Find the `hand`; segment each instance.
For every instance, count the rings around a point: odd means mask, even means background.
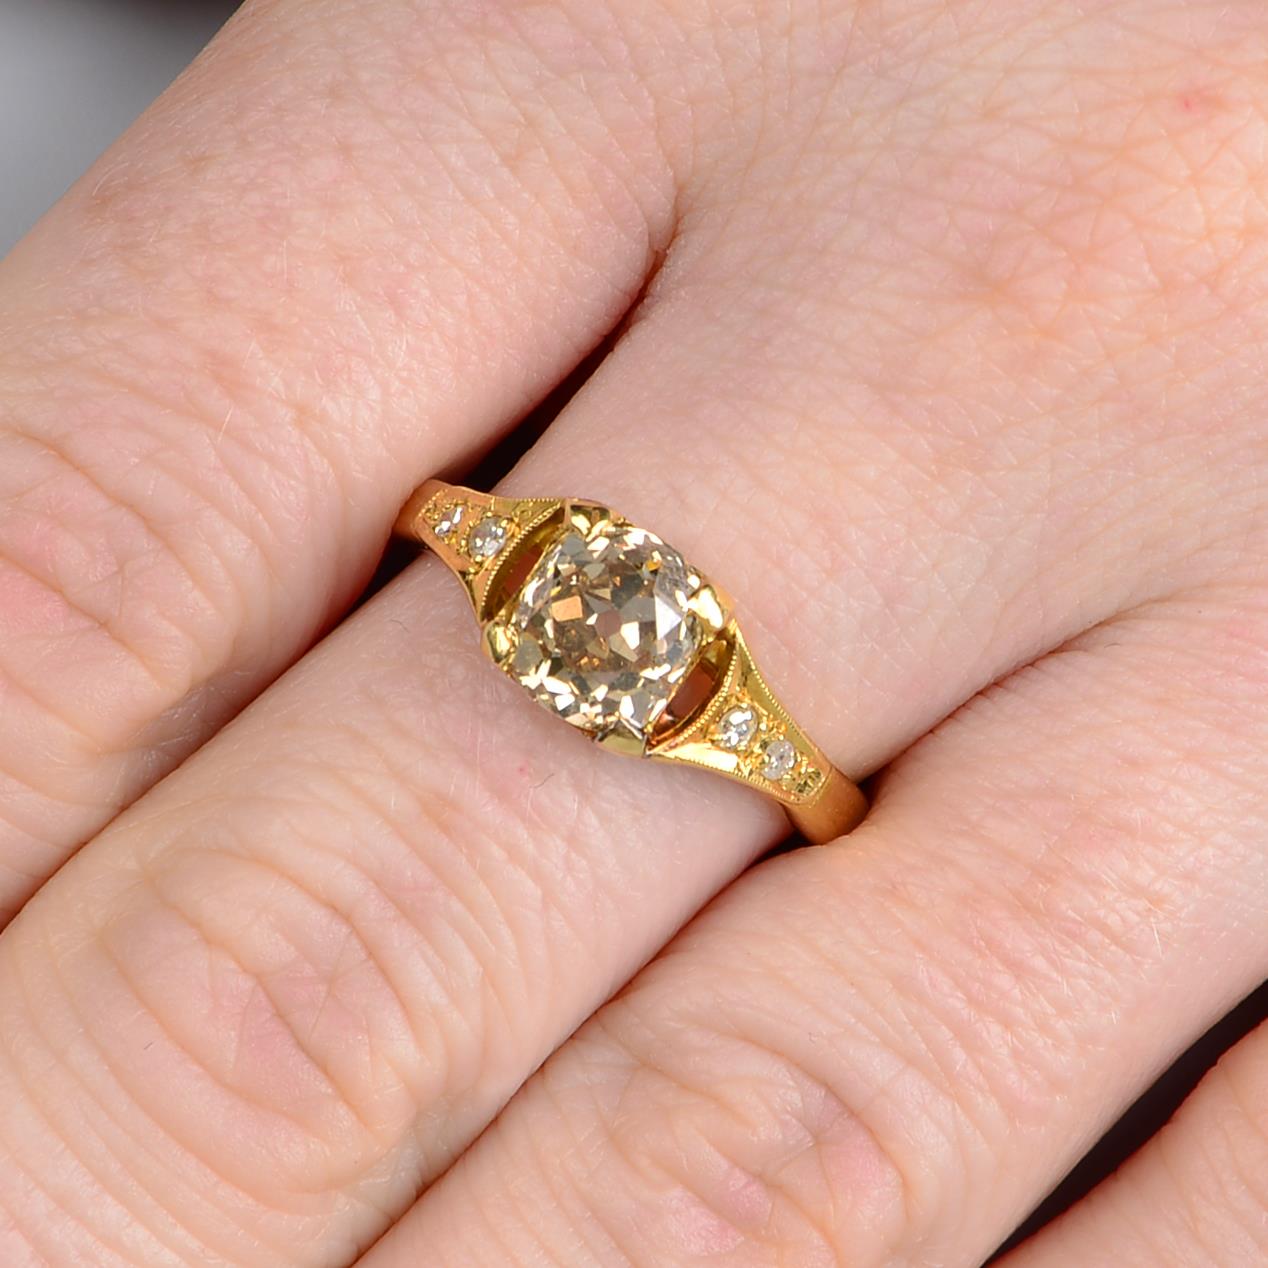
[[[335,1268],[363,1259],[370,1268],[978,1265],[1175,1053],[1264,978],[1268,958],[1268,615],[1263,331],[1268,315],[1268,24],[1261,2],[671,3],[259,0],[5,263],[0,279],[0,900],[16,918],[0,940],[0,1263]],[[797,718],[852,776],[882,772],[870,818],[849,840],[752,864],[782,837],[783,817],[756,795],[712,777],[613,758],[549,718],[482,662],[458,586],[425,558],[308,651],[366,584],[397,508],[424,476],[468,469],[623,323],[618,339],[501,487],[602,498],[675,544],[737,596],[748,640]],[[1009,1267],[1251,1265],[1268,1258],[1268,1033],[1245,1040],[1120,1175],[1006,1260]]]

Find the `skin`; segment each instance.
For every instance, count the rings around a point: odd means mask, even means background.
[[[1268,25],[1259,3],[814,3],[264,0],[247,6],[211,50],[0,267],[0,903],[0,1262],[7,1265],[532,1268],[978,1265],[1171,1058],[1264,978],[1268,957],[1268,494],[1262,332],[1268,322]],[[602,498],[663,535],[739,598],[748,640],[792,711],[848,773],[878,776],[873,813],[849,841],[760,860],[787,830],[757,795],[704,775],[615,759],[545,716],[483,662],[456,584],[424,558],[346,620],[402,500],[429,473],[463,474],[619,326],[597,368],[499,487]],[[1251,1034],[1120,1175],[1006,1259],[1007,1267],[1250,1265],[1268,1256],[1268,1034]]]

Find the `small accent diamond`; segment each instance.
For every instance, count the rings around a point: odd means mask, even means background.
[[[452,536],[462,523],[464,518],[464,507],[460,504],[454,504],[445,509],[435,525],[434,530],[436,536],[442,539],[447,539]]]
[[[721,717],[718,724],[717,741],[722,748],[733,751],[746,747],[753,739],[757,731],[757,719],[753,709],[746,706],[737,706],[726,711]]]
[[[774,740],[765,747],[760,773],[767,779],[776,782],[783,779],[793,768],[796,758],[796,751],[791,742],[783,738]]]
[[[508,533],[506,524],[501,520],[493,516],[486,516],[471,532],[469,543],[469,554],[476,560],[487,560],[497,555],[507,543]]]

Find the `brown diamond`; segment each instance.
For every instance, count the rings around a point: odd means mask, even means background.
[[[682,556],[649,531],[603,518],[584,530],[572,524],[545,551],[526,580],[510,621],[517,646],[505,668],[543,705],[585,731],[600,737],[620,729],[641,742],[664,711],[674,691],[698,660],[703,635],[699,618],[688,607],[694,584]]]

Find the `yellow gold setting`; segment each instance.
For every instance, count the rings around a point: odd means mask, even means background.
[[[867,810],[863,796],[796,724],[759,673],[736,621],[731,597],[686,562],[673,548],[603,505],[573,498],[506,498],[432,480],[419,488],[402,511],[395,530],[431,548],[463,584],[482,629],[482,647],[490,659],[547,708],[608,749],[701,767],[741,782],[778,800],[809,841],[825,842],[851,829]]]

